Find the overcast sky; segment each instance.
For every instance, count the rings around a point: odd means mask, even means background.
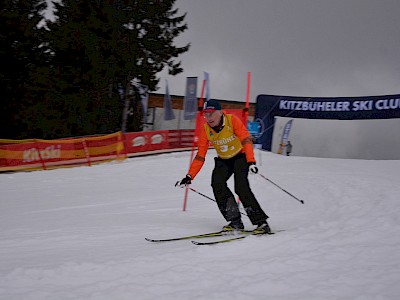
[[[161,79],[157,93],[165,93],[165,79],[168,79],[170,95],[184,95],[186,77],[199,76],[198,95],[199,97],[204,70],[210,74],[211,97],[225,100],[244,101],[246,96],[247,71],[252,73],[250,100],[254,102],[258,94],[322,97],[336,97],[396,94],[400,93],[400,0],[202,0],[177,0],[175,7],[179,9],[179,14],[187,13],[188,29],[176,41],[176,45],[182,46],[190,41],[191,49],[180,57],[184,72],[176,76],[171,76],[164,72],[159,73]]]

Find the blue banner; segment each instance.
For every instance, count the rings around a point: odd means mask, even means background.
[[[286,123],[284,128],[282,137],[281,142],[281,144],[286,144],[288,140],[290,132],[291,126],[292,128],[293,119],[290,120]]]
[[[345,120],[368,119],[383,119],[400,118],[400,95],[369,96],[363,97],[312,98],[268,95],[258,95],[256,101],[256,107],[255,118],[261,119],[266,125],[266,129],[260,139],[264,149],[271,151],[271,147],[275,115],[276,116],[295,118],[316,119],[330,119]]]
[[[206,101],[209,101],[210,99],[210,90],[209,73],[205,72],[204,73],[204,79],[206,83],[206,90],[205,97]]]
[[[196,119],[197,115],[198,108],[197,105],[197,77],[187,77],[186,85],[186,89],[184,103],[184,120],[192,120]]]
[[[175,116],[172,107],[172,101],[169,92],[168,83],[166,80],[166,91],[164,97],[164,120],[171,120],[175,119]]]
[[[282,136],[278,151],[277,153],[282,155],[283,149],[286,145],[288,141],[289,136],[293,121],[293,119],[290,119],[285,125]]]
[[[260,123],[255,121],[256,122],[248,122],[247,124],[247,128],[251,136],[256,138],[260,135],[261,131],[261,125]]]

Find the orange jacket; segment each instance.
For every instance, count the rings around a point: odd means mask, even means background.
[[[253,147],[252,138],[247,129],[242,122],[237,116],[233,115],[225,115],[221,116],[224,118],[224,130],[227,125],[227,121],[230,120],[232,126],[228,126],[228,130],[231,130],[234,135],[235,135],[235,139],[239,139],[241,146],[240,153],[245,153],[247,162],[255,162]],[[194,179],[204,164],[207,151],[208,151],[210,141],[207,134],[209,131],[213,134],[218,134],[205,122],[204,128],[201,132],[199,137],[197,154],[192,162],[188,172],[188,176],[189,175]]]

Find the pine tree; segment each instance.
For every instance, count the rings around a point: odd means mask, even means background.
[[[37,131],[37,127],[34,120],[38,116],[34,113],[39,108],[36,101],[34,76],[32,77],[33,72],[45,64],[46,55],[42,46],[43,29],[38,27],[39,22],[43,19],[42,13],[46,7],[45,0],[21,0],[17,1],[9,0],[3,0],[0,5],[0,88],[2,95],[2,108],[0,118],[0,138],[25,138],[34,136]]]
[[[186,15],[174,17],[178,10],[171,10],[175,1],[138,1],[126,0],[102,1],[92,0],[88,1],[64,0],[61,5],[57,5],[55,15],[58,19],[52,24],[48,24],[50,47],[55,56],[51,58],[54,88],[63,94],[64,103],[68,103],[66,113],[67,123],[76,126],[75,131],[70,131],[72,135],[101,133],[121,128],[122,112],[119,96],[114,88],[119,84],[125,87],[125,96],[130,102],[131,117],[129,121],[129,130],[141,130],[141,116],[136,88],[130,84],[132,80],[148,86],[150,90],[155,90],[158,82],[156,75],[165,67],[174,75],[181,72],[180,62],[176,63],[174,59],[180,54],[188,50],[189,46],[177,47],[173,45],[173,39],[187,28],[186,24],[180,26]]]
[[[129,131],[141,130],[141,121],[140,96],[132,81],[147,86],[149,90],[155,90],[158,83],[157,73],[166,68],[172,76],[182,72],[181,63],[176,61],[177,57],[189,49],[189,45],[177,48],[173,43],[175,38],[188,28],[184,21],[185,15],[177,16],[178,10],[173,8],[175,0],[65,0],[55,2],[54,21],[47,21],[44,26],[37,26],[43,19],[44,11],[47,7],[46,0],[3,0],[0,7],[0,57],[2,64],[0,71],[0,86],[3,94],[0,138],[45,138],[50,139],[64,137],[114,132],[121,129],[122,111],[121,99],[117,91],[118,86],[125,86],[123,98],[129,99],[130,111],[127,127]]]

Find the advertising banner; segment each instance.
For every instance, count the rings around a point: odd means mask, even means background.
[[[256,105],[255,118],[259,118],[266,125],[266,129],[260,139],[264,149],[271,151],[271,144],[274,125],[274,117],[277,116],[294,118],[317,119],[353,120],[370,119],[383,119],[400,118],[400,95],[369,96],[363,97],[353,97],[319,98],[264,95],[258,95],[256,101]]]
[[[184,101],[184,120],[192,120],[196,119],[197,115],[198,108],[197,103],[197,77],[187,77],[186,86],[185,96]]]
[[[282,136],[279,148],[277,153],[282,155],[283,149],[287,143],[289,137],[291,126],[292,128],[293,119],[290,119],[285,125]]]
[[[27,140],[0,140],[0,171],[5,171],[47,169],[69,165],[86,165],[91,166],[92,163],[126,158],[128,156],[138,155],[143,152],[166,151],[170,149],[190,148],[193,144],[194,136],[194,130],[169,130],[125,133],[117,132],[109,135],[68,139],[48,140],[31,139]]]
[[[91,137],[71,139],[49,140],[29,140],[29,142],[4,144],[0,143],[0,171],[5,170],[32,169],[47,169],[56,166],[75,164],[82,164],[91,165],[92,162],[126,158],[124,149],[123,140],[121,132],[117,132],[109,135],[95,137]]]
[[[172,100],[170,95],[169,92],[168,82],[166,80],[166,91],[164,97],[164,120],[166,120],[166,121],[175,119],[175,117],[172,106]]]

